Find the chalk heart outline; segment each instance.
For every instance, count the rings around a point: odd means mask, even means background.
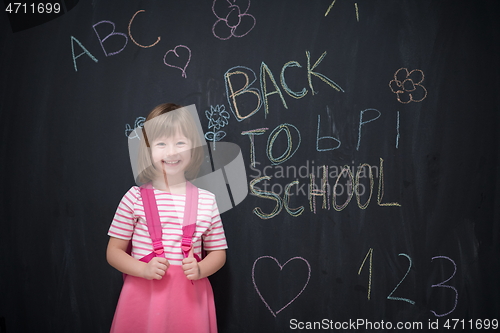
[[[262,256],[257,258],[254,263],[252,269],[252,279],[254,287],[257,293],[265,305],[274,317],[291,304],[300,296],[307,286],[310,279],[311,273],[311,269],[310,265],[307,260],[301,257],[295,257],[291,258],[282,265],[281,265],[277,259],[271,256]],[[281,272],[284,267],[290,262],[294,260],[300,260],[304,261],[307,265],[308,269],[308,277],[303,287],[300,291],[294,298],[281,308],[275,312],[271,308],[265,299],[260,292],[255,281],[255,267],[258,261],[265,258],[274,260],[279,267]]]
[[[177,45],[174,49],[168,50],[165,55],[163,60],[164,60],[165,65],[175,68],[180,69],[182,72],[182,77],[187,78],[186,71],[186,69],[190,62],[191,58],[191,51],[188,46],[182,45]],[[183,48],[187,50],[188,52],[188,58],[186,63],[184,67],[180,67],[175,65],[169,64],[167,61],[167,56],[171,53],[173,53],[177,58],[181,58],[177,51],[178,48]]]

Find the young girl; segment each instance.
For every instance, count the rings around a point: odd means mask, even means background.
[[[193,119],[187,109],[174,104],[162,104],[153,109],[146,119],[143,129],[138,165],[140,171],[138,181],[153,190],[161,223],[161,250],[148,263],[139,259],[154,253],[151,236],[145,216],[145,209],[141,189],[134,185],[121,200],[108,233],[110,237],[107,249],[107,261],[114,267],[126,275],[110,332],[158,333],[165,332],[213,333],[217,331],[213,293],[207,277],[218,271],[225,263],[227,245],[214,194],[205,190],[194,188],[187,180],[195,177],[203,159],[201,141]],[[190,248],[186,248],[183,237],[184,208],[193,202],[186,202],[192,187],[198,194],[196,222]],[[205,257],[199,262],[203,249],[206,253]],[[131,243],[131,255],[126,251]]]

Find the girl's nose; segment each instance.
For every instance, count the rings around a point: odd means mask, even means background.
[[[174,145],[167,145],[165,152],[167,156],[172,156],[176,154],[177,153],[176,149]]]

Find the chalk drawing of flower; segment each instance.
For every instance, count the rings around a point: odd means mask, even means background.
[[[401,68],[396,71],[394,75],[394,79],[389,82],[389,86],[392,92],[397,95],[397,99],[400,103],[407,104],[411,102],[420,102],[427,97],[427,91],[425,87],[421,84],[424,79],[424,74],[422,70],[416,69],[409,72],[407,68]]]
[[[219,131],[219,129],[225,126],[229,123],[228,120],[230,115],[225,109],[225,105],[217,105],[214,107],[210,105],[210,111],[208,110],[205,111],[205,115],[209,121],[208,127],[209,129],[213,128],[213,131],[207,132],[205,134],[205,138],[210,141],[214,141],[214,150],[215,148],[215,142],[220,140],[226,136],[226,133],[223,131]]]
[[[140,140],[140,138],[138,134],[137,133],[137,129],[141,129],[143,126],[146,119],[145,117],[138,117],[135,122],[133,130],[129,124],[126,124],[125,132],[125,136],[126,136],[130,139],[134,139],[136,138]],[[133,135],[131,134],[134,133]]]
[[[217,19],[212,28],[212,31],[215,37],[224,40],[234,37],[240,38],[248,34],[254,27],[256,23],[255,17],[247,13],[250,6],[250,0],[214,0],[212,10]]]

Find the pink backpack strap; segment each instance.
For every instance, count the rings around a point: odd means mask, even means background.
[[[152,241],[153,248],[153,252],[146,256],[140,259],[141,261],[148,262],[154,257],[165,257],[163,244],[162,239],[162,230],[155,196],[154,189],[150,183],[144,185],[140,187],[141,192],[148,230],[150,234]]]
[[[198,205],[198,188],[191,183],[186,181],[186,197],[184,213],[183,228],[183,236],[181,246],[182,251],[185,258],[188,257],[190,251],[192,247],[192,239],[194,234],[196,230],[196,225]],[[201,260],[198,255],[193,254],[197,261]]]

